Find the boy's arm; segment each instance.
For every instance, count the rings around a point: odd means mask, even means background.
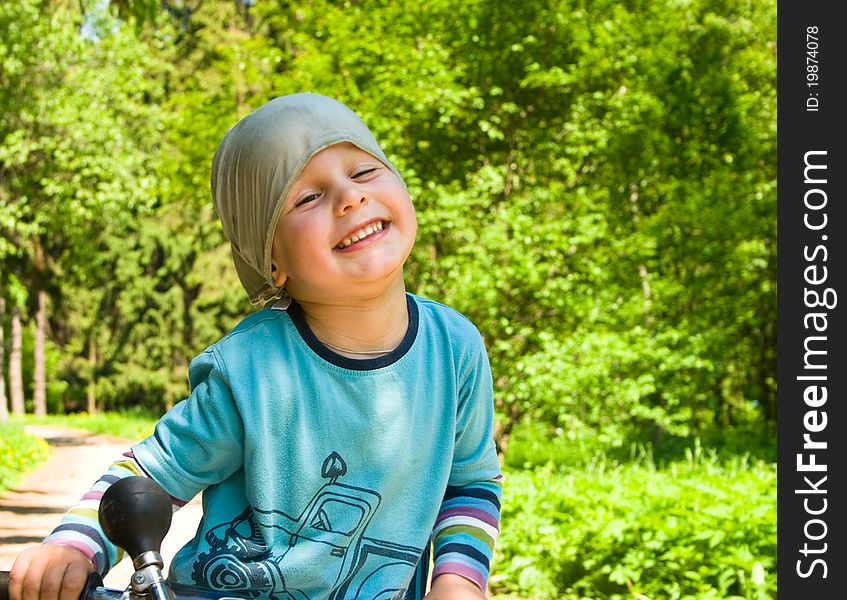
[[[468,340],[468,345],[475,349],[462,374],[457,408],[455,441],[450,479],[436,521],[433,533],[434,566],[430,599],[481,597],[486,589],[491,559],[499,530],[502,477],[493,439],[493,382],[489,363],[481,336],[474,330],[475,338]],[[471,581],[476,589],[466,586]]]
[[[451,583],[451,590],[462,583],[440,576],[448,574],[460,576],[476,585],[478,594],[486,590],[491,559],[499,530],[500,502],[503,478],[499,476],[491,480],[460,486],[449,486],[442,502],[433,533],[434,570],[432,575],[433,585]]]
[[[133,475],[151,477],[171,494],[171,504],[174,511],[187,503],[172,494],[191,498],[207,486],[225,479],[241,465],[241,443],[243,432],[227,380],[212,352],[207,351],[191,362],[192,393],[187,399],[179,403],[159,420],[153,434],[135,445],[110,467],[63,519],[58,527],[44,540],[44,544],[74,548],[86,556],[102,576],[122,558],[123,552],[107,539],[100,528],[98,514],[101,499],[107,488],[120,479]]]
[[[135,446],[114,463],[62,520],[60,524],[40,545],[28,549],[18,557],[10,573],[9,587],[11,600],[76,600],[84,585],[83,575],[93,570],[105,575],[124,553],[108,540],[100,528],[98,514],[101,498],[108,487],[118,480],[133,475],[150,477],[171,493],[191,498],[207,486],[228,477],[240,465],[242,429],[227,382],[210,351],[191,362],[192,394],[188,399],[178,404],[159,421],[153,434]],[[172,510],[176,510],[187,503],[171,495]]]
[[[91,563],[94,569],[103,576],[123,557],[123,551],[108,540],[100,526],[98,516],[100,502],[105,491],[114,483],[120,479],[131,476],[147,476],[135,459],[132,451],[127,451],[121,458],[114,462],[63,518],[61,522],[43,542],[44,545],[74,548],[85,556]],[[171,497],[172,507],[174,511],[186,503]]]
[[[84,587],[89,573],[96,570],[103,577],[124,553],[107,539],[99,524],[98,514],[101,498],[108,487],[120,479],[135,475],[146,476],[136,461],[132,452],[128,451],[108,469],[70,510],[55,529],[40,545],[28,548],[18,555],[9,575],[9,600],[77,600]],[[172,498],[172,504],[174,511],[185,503]]]

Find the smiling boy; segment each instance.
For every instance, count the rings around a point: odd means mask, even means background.
[[[161,418],[153,435],[140,442],[112,467],[41,545],[20,555],[10,576],[11,600],[75,598],[89,569],[105,573],[119,556],[100,531],[95,515],[103,490],[117,479],[138,473],[153,478],[173,497],[175,508],[202,492],[205,515],[196,536],[181,549],[169,566],[172,581],[273,598],[422,598],[431,577],[430,600],[482,598],[499,525],[500,471],[492,438],[493,410],[491,373],[481,335],[468,320],[447,306],[406,293],[402,269],[417,235],[415,212],[404,182],[361,120],[343,104],[316,94],[297,94],[274,99],[237,123],[225,136],[212,161],[212,193],[241,281],[253,303],[267,303],[190,363],[191,395]]]

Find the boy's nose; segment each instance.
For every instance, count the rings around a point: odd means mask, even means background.
[[[339,194],[338,200],[336,202],[336,211],[339,215],[343,215],[360,206],[368,203],[368,198],[367,194],[355,186],[350,186]]]

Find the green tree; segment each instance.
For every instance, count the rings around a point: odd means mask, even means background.
[[[412,289],[447,301],[469,315],[487,338],[496,380],[502,443],[514,422],[525,416],[539,418],[576,436],[596,437],[615,444],[646,431],[655,438],[706,432],[712,425],[773,423],[774,313],[774,67],[773,6],[765,1],[741,5],[704,0],[680,5],[668,2],[544,2],[390,3],[260,3],[257,8],[269,32],[282,32],[277,46],[289,52],[282,92],[310,89],[339,97],[357,108],[403,171],[419,210],[420,236],[410,269]]]
[[[157,199],[146,194],[151,181],[150,162],[158,139],[156,107],[151,103],[161,82],[149,76],[155,71],[148,48],[134,39],[132,32],[101,14],[98,26],[118,31],[107,36],[79,35],[84,14],[68,10],[45,12],[38,2],[24,2],[4,8],[3,18],[11,34],[5,41],[6,66],[3,73],[4,111],[0,125],[3,142],[0,155],[4,176],[0,190],[5,269],[15,273],[30,293],[30,314],[36,315],[35,395],[37,412],[44,412],[46,399],[45,346],[47,295],[56,310],[73,303],[74,285],[94,286],[111,276],[97,260],[106,236],[122,234],[112,226],[121,224],[121,213],[136,214],[152,207]],[[53,324],[59,341],[68,324],[63,320]]]

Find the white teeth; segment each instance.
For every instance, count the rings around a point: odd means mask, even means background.
[[[354,233],[351,237],[347,238],[339,243],[337,247],[342,249],[348,247],[354,243],[363,239],[370,235],[383,230],[383,225],[382,221],[375,222],[377,223],[370,224]]]

